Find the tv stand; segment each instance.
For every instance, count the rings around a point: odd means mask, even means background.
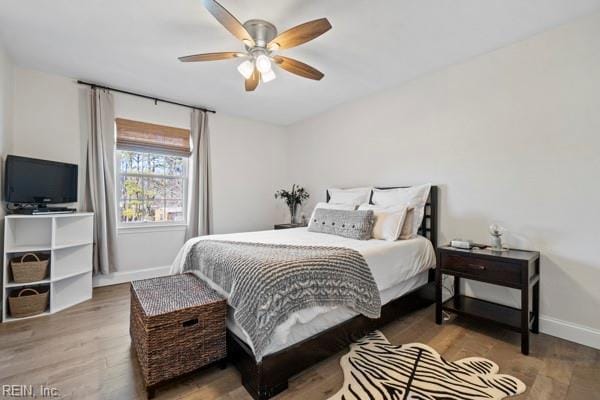
[[[35,207],[20,207],[9,211],[14,214],[29,215],[52,214],[60,214],[75,213],[76,209],[72,208],[62,207],[42,207],[39,206]]]
[[[4,219],[5,230],[3,254],[4,263],[0,273],[0,292],[2,297],[0,303],[0,312],[3,322],[16,321],[55,313],[91,298],[92,294],[93,235],[94,213],[53,214],[42,215],[7,215]],[[11,316],[7,298],[17,294],[24,288],[42,289],[49,291],[49,304],[44,312],[35,316],[17,318]],[[20,260],[25,253],[34,253],[49,260],[47,274],[43,279],[27,283],[15,282],[11,270],[10,261],[14,259]]]

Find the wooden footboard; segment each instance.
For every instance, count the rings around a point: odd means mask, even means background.
[[[257,363],[251,350],[245,343],[229,330],[227,337],[228,357],[241,373],[243,385],[255,400],[266,400],[288,388],[288,379],[310,366],[335,354],[341,350],[346,349],[349,344],[365,335],[365,334],[415,310],[425,307],[433,303],[433,281],[383,306],[381,312],[381,317],[377,319],[371,319],[361,315],[355,317],[292,346],[276,353],[265,356],[261,362]]]

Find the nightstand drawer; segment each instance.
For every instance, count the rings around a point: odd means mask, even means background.
[[[471,276],[475,279],[491,282],[505,283],[517,285],[521,285],[521,267],[517,264],[495,260],[491,260],[484,258],[476,257],[472,255],[466,256],[455,254],[449,254],[443,253],[440,262],[442,270],[449,270]]]

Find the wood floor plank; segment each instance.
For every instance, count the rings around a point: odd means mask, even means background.
[[[0,384],[42,384],[58,387],[64,400],[146,399],[142,378],[129,338],[129,284],[123,284],[95,289],[93,299],[54,315],[0,325]],[[455,317],[441,326],[435,325],[433,306],[406,316],[383,327],[382,331],[391,342],[398,345],[415,342],[427,343],[450,361],[466,357],[479,356],[488,358],[499,364],[501,373],[511,374],[522,380],[528,387],[527,392],[513,399],[540,400],[544,399],[561,400],[600,399],[600,351],[546,335],[532,335],[531,356],[523,356],[520,352],[520,339],[518,334],[489,325]],[[231,365],[224,370],[211,366],[159,388],[156,393],[156,400],[252,400],[242,385],[239,372]],[[277,396],[275,400],[325,400],[338,391],[344,381],[339,361],[345,350],[300,373],[289,381],[289,389]]]
[[[600,366],[583,366],[579,365],[574,368],[572,372],[572,378],[570,382],[567,399],[579,399],[600,400]]]
[[[529,400],[562,400],[566,398],[568,387],[568,385],[559,382],[549,377],[540,374],[526,393],[521,396],[515,398],[515,399],[526,398]]]

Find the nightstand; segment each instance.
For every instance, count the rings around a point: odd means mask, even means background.
[[[300,223],[293,224],[289,223],[287,224],[275,224],[274,226],[274,230],[287,229],[294,228],[305,227],[308,225]]]
[[[525,355],[529,354],[529,332],[539,333],[539,305],[540,253],[535,251],[511,250],[499,252],[487,248],[483,249],[463,250],[450,247],[439,247],[437,253],[436,284],[436,324],[442,324],[442,310],[477,319],[494,322],[504,327],[521,333],[521,352]],[[521,290],[521,309],[514,308],[466,296],[460,294],[460,278],[479,281]],[[444,302],[442,300],[442,279],[444,274],[454,275],[454,297]]]

